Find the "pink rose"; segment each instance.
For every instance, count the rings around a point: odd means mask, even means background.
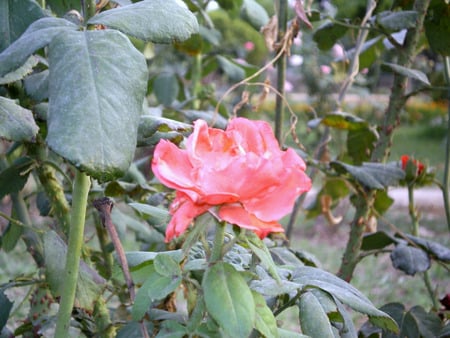
[[[152,165],[152,170],[161,183],[176,190],[176,196],[170,207],[172,218],[166,229],[166,242],[183,233],[196,217],[208,211],[220,220],[254,231],[259,236],[263,238],[272,232],[284,232],[278,220],[292,211],[295,200],[302,193],[310,189],[311,182],[305,171],[305,163],[292,148],[282,152],[269,124],[263,121],[254,121],[243,118],[234,118],[229,123],[225,131],[209,127],[205,121],[197,120],[194,125],[194,130],[185,143],[185,149],[181,149],[168,141],[162,139],[155,149]]]

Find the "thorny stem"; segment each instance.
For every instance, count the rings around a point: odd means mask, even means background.
[[[284,96],[285,92],[286,68],[286,52],[285,50],[277,62],[277,89],[280,94],[281,95],[276,97],[275,118],[275,136],[281,146],[282,144],[283,133],[282,131],[283,127],[284,115],[284,101],[280,98]],[[278,42],[281,43],[285,34],[287,26],[287,0],[279,0],[278,13]]]
[[[81,252],[83,241],[87,201],[90,185],[90,178],[85,174],[77,170],[74,183],[70,230],[69,235],[66,261],[64,275],[64,281],[62,288],[60,306],[56,326],[55,337],[68,337],[71,315],[74,302],[79,269]]]
[[[449,231],[450,231],[450,201],[449,197],[450,181],[450,102],[448,105],[447,131],[446,145],[445,156],[445,162],[443,182],[442,190],[443,194],[445,212]],[[450,57],[447,56],[444,58],[445,62],[444,71],[445,75],[446,83],[448,87],[448,96],[450,100]]]
[[[350,236],[342,260],[338,275],[343,279],[347,281],[351,280],[355,269],[358,262],[361,249],[362,237],[364,233],[364,225],[367,221],[370,214],[371,208],[374,198],[374,192],[366,191],[359,194],[354,218],[351,224]],[[405,93],[407,80],[406,76],[395,74],[394,81],[388,106],[384,116],[383,124],[380,133],[380,137],[371,155],[371,161],[376,162],[381,162],[386,160],[389,155],[393,136],[393,132],[399,123],[399,116],[406,101],[406,97]],[[417,51],[416,50],[419,39],[422,32],[423,24],[426,13],[431,0],[416,0],[413,8],[417,13],[416,25],[407,32],[403,46],[399,53],[398,64],[404,67],[409,68]]]

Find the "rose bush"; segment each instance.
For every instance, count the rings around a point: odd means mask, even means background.
[[[272,232],[284,232],[278,220],[290,212],[297,197],[311,188],[311,181],[305,172],[305,163],[293,149],[281,150],[269,124],[263,121],[254,121],[243,118],[234,118],[229,123],[225,131],[209,127],[205,121],[197,120],[194,125],[194,131],[186,140],[184,150],[168,141],[162,139],[155,149],[152,164],[152,169],[156,177],[166,186],[176,190],[176,196],[170,207],[172,218],[166,229],[166,242],[183,233],[189,226],[195,217],[208,211],[218,219],[254,231],[259,237],[263,238]]]

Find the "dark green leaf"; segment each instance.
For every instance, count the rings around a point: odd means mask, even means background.
[[[88,22],[90,24],[101,24],[121,31],[126,34],[133,36],[140,39],[157,43],[170,43],[174,41],[182,41],[188,39],[193,34],[199,32],[199,27],[196,18],[188,9],[181,6],[174,0],[153,0],[149,1],[144,1],[108,10],[100,13],[91,18]]]
[[[248,337],[253,329],[255,322],[255,306],[252,294],[244,278],[229,264],[222,262],[217,262],[207,271],[202,284],[204,292],[204,297],[207,311],[229,337]]]
[[[153,91],[159,103],[165,106],[170,106],[176,99],[178,95],[179,91],[179,86],[177,78],[174,73],[161,73],[155,78],[153,87]]]
[[[35,1],[29,0],[23,0],[19,1],[13,0],[4,0],[0,2],[0,30],[1,34],[0,45],[0,52],[2,51],[12,43],[19,38],[32,22],[46,16],[44,11]]]
[[[67,250],[67,246],[61,238],[53,231],[47,231],[44,235],[44,251],[46,271],[46,279],[54,296],[60,296],[61,287],[64,283],[64,273]],[[78,306],[93,311],[94,303],[101,293],[105,284],[105,280],[94,270],[81,260],[79,269],[79,273],[76,292],[76,301]]]
[[[4,294],[4,290],[0,289],[0,333],[5,326],[9,318],[9,315],[13,305],[13,302],[10,301],[8,297]]]
[[[47,45],[52,41],[54,37],[65,31],[75,31],[78,27],[67,20],[51,17],[45,17],[32,23],[24,33],[12,44],[0,54],[0,77],[1,77],[23,65],[32,53],[41,48]]]
[[[0,96],[0,138],[2,138],[13,141],[34,141],[39,129],[34,120],[32,112],[15,103],[16,101]]]
[[[188,332],[187,328],[176,321],[172,320],[164,320],[161,326],[161,330],[158,333],[155,338],[182,338],[187,336]]]
[[[170,119],[151,115],[141,115],[138,130],[138,146],[144,146],[155,145],[162,139],[170,140],[172,143],[178,144],[184,140],[184,137],[189,135],[192,131],[193,127],[191,125]]]
[[[359,69],[361,70],[365,68],[369,68],[375,61],[379,60],[381,53],[384,49],[383,39],[381,35],[367,41],[363,44],[359,54]],[[355,55],[355,49],[352,49],[346,52],[345,59],[352,59]],[[339,60],[342,61],[344,60]]]
[[[220,55],[217,55],[216,57],[219,64],[224,73],[232,80],[235,81],[240,81],[244,79],[246,74],[245,75],[245,71],[240,65],[225,57]]]
[[[80,14],[82,10],[81,3],[79,0],[46,0],[46,4],[51,8],[52,12],[56,13],[57,15],[62,17],[64,15],[71,10],[77,10]]]
[[[418,245],[437,259],[444,262],[450,262],[450,249],[441,244],[437,242],[420,238],[410,235],[406,235],[411,241]]]
[[[358,182],[368,188],[373,189],[383,189],[389,186],[396,185],[404,176],[404,171],[395,163],[384,164],[380,163],[364,163],[360,166],[355,166],[337,161],[330,162],[331,167],[339,173],[348,173]]]
[[[317,43],[319,49],[323,50],[327,50],[331,49],[340,38],[344,36],[348,29],[347,27],[329,22],[326,22],[317,29],[313,36],[314,41]]]
[[[369,127],[353,130],[349,130],[347,137],[347,147],[348,153],[353,160],[355,164],[361,164],[362,162],[370,160],[370,156],[378,138],[376,131]]]
[[[444,56],[450,56],[450,7],[446,1],[438,0],[433,0],[430,4],[424,23],[426,36],[430,46],[435,52]]]
[[[373,206],[376,211],[381,215],[383,214],[393,205],[394,201],[388,194],[387,190],[378,190],[376,193],[374,202]]]
[[[421,337],[428,338],[432,338],[437,337],[441,329],[442,324],[441,320],[436,313],[432,312],[427,312],[420,306],[415,306],[410,309],[409,313],[414,320],[419,330]]]
[[[275,318],[270,308],[267,306],[265,298],[260,294],[252,291],[253,298],[254,297],[256,317],[255,324],[255,328],[265,337],[271,337],[276,338],[279,336],[278,333],[277,323]]]
[[[12,193],[16,193],[22,190],[28,179],[31,170],[34,165],[34,161],[28,157],[22,157],[17,159],[14,163],[2,171],[0,173],[0,199],[7,195]]]
[[[55,38],[50,45],[49,62],[50,66],[49,111],[47,142],[53,150],[79,168],[100,181],[110,180],[123,174],[128,168],[133,158],[136,144],[137,129],[147,84],[147,68],[144,56],[136,50],[127,38],[119,32],[111,30],[77,32],[69,31]]]
[[[423,250],[403,244],[399,244],[391,253],[390,255],[393,266],[409,275],[413,275],[418,272],[423,272],[429,269],[431,264],[430,259],[426,253]]]
[[[128,322],[127,324],[120,328],[120,329],[117,333],[116,338],[142,338],[142,324],[137,322]],[[148,332],[153,332],[154,330],[153,324],[150,322],[146,322],[146,327]]]
[[[450,323],[446,323],[448,324],[444,326],[440,332],[438,336],[440,338],[446,338],[450,337]]]
[[[331,325],[329,319],[320,302],[312,292],[303,293],[298,302],[300,321],[301,328],[303,333],[309,336],[313,337],[330,338],[334,338],[334,336]]]
[[[183,257],[183,254],[181,250],[173,250],[169,251],[156,252],[140,251],[134,251],[126,252],[126,256],[128,264],[131,269],[147,262],[152,261],[157,257],[155,256],[161,255],[170,256],[175,262],[180,263]]]
[[[304,335],[297,332],[291,331],[286,329],[278,328],[278,333],[280,338],[311,338],[310,336]]]
[[[243,0],[217,0],[217,2],[221,8],[231,12],[231,14],[238,12],[241,7],[243,3]]]
[[[139,289],[136,295],[136,299],[131,312],[132,318],[137,321],[141,319],[150,308],[151,303],[163,299],[177,289],[181,283],[182,279],[182,276],[167,277],[160,274],[155,270],[154,266],[150,266],[151,272],[149,274],[147,279]]]
[[[4,250],[7,253],[13,250],[16,246],[22,235],[24,231],[23,227],[16,224],[10,222],[6,228],[3,232],[0,237],[0,248]]]
[[[155,271],[163,276],[169,277],[180,276],[181,276],[182,272],[179,264],[176,260],[169,255],[163,254],[158,254],[155,258],[154,263]]]
[[[264,7],[260,5],[257,1],[253,0],[244,0],[241,10],[241,17],[248,22],[258,31],[269,22],[269,16],[266,11]]]
[[[396,238],[383,231],[378,231],[378,232],[366,234],[363,238],[361,246],[361,249],[366,251],[373,250],[377,250],[385,248],[385,247],[398,242]]]
[[[227,125],[228,121],[223,116],[216,112],[212,111],[187,110],[182,110],[181,112],[188,120],[192,122],[198,119],[202,119],[206,121],[210,126],[221,129],[225,129]]]
[[[383,65],[390,69],[394,72],[401,75],[417,80],[430,87],[430,83],[426,75],[426,74],[421,71],[404,67],[402,66],[390,63],[384,63],[381,65]]]
[[[415,27],[417,23],[417,11],[412,11],[405,10],[403,11],[399,11],[395,12],[389,11],[379,13],[376,17],[376,23],[388,32],[395,32],[399,31],[403,29],[407,29]]]
[[[16,81],[22,80],[25,76],[32,72],[33,68],[34,67],[38,64],[39,60],[38,58],[32,55],[31,55],[22,66],[0,78],[0,85],[5,84],[12,83]]]
[[[30,97],[37,101],[41,101],[48,98],[48,86],[49,86],[48,82],[49,70],[44,70],[44,71],[37,73],[31,75],[25,78],[24,82],[26,91]]]
[[[129,203],[129,205],[135,209],[135,210],[144,215],[147,217],[148,222],[155,225],[166,224],[169,218],[169,212],[165,209],[164,209],[146,204],[136,203]]]
[[[391,331],[397,331],[398,328],[392,318],[385,313],[379,310],[358,290],[348,283],[332,274],[317,268],[305,266],[295,269],[293,273],[292,280],[301,287],[313,286],[326,291],[340,301],[353,309],[369,316],[370,320],[378,326]]]

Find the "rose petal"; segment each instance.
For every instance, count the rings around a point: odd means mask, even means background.
[[[167,226],[166,231],[165,242],[167,243],[171,241],[174,237],[177,237],[186,231],[186,230],[190,225],[193,222],[194,218],[202,214],[208,210],[210,206],[205,204],[202,205],[194,203],[185,195],[183,193],[177,192],[177,196],[172,203],[170,208],[170,212],[172,216],[171,220]]]
[[[284,232],[284,230],[278,222],[274,221],[266,222],[258,218],[254,215],[247,212],[239,203],[230,204],[224,205],[219,209],[219,218],[231,224],[234,224],[242,228],[248,229],[253,231],[261,238],[266,237],[269,233],[274,232]]]

